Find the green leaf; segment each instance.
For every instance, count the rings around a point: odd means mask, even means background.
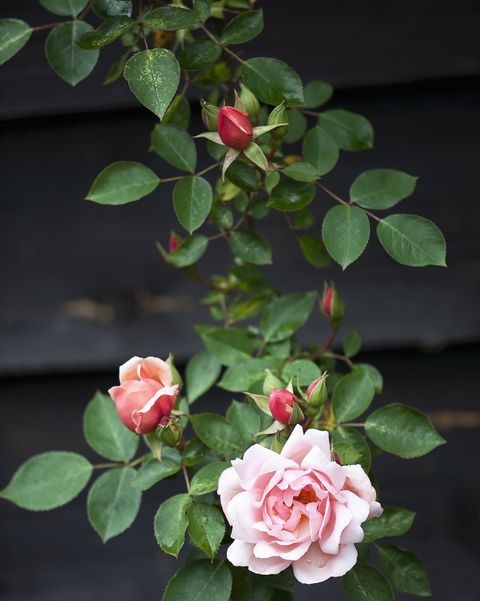
[[[191,496],[185,494],[178,494],[168,499],[161,504],[154,518],[154,531],[157,542],[164,552],[177,557],[184,543],[185,534],[188,524],[187,512],[192,502]]]
[[[379,394],[383,391],[383,378],[381,374],[377,368],[369,364],[363,363],[361,364],[356,364],[353,368],[354,373],[361,373],[367,375],[371,380],[374,387],[376,393]]]
[[[277,105],[284,101],[291,105],[299,105],[303,104],[303,89],[301,80],[297,73],[281,60],[270,58],[259,57],[250,59],[242,64],[240,70],[240,76],[245,84],[253,93],[258,98],[264,102],[271,105]]]
[[[354,374],[352,373],[341,378],[336,385],[333,394],[333,408],[336,419],[342,422],[351,420],[357,418],[367,410],[373,400],[375,393],[373,385],[369,377],[361,374]]]
[[[235,567],[230,567],[233,579],[233,583],[231,597],[232,601],[270,601],[273,593],[273,589],[262,578],[245,568]]]
[[[133,482],[134,487],[142,491],[147,490],[160,481],[177,473],[181,467],[181,457],[179,452],[176,448],[164,447],[162,450],[162,460],[160,463],[155,457],[143,463],[140,469],[139,469]]]
[[[229,601],[232,585],[232,580],[230,572],[224,562],[215,562],[211,563],[209,559],[201,559],[188,564],[181,568],[169,582],[163,596],[162,601]]]
[[[368,218],[362,210],[356,207],[348,205],[338,205],[330,209],[325,216],[322,226],[322,237],[328,252],[335,261],[340,264],[343,270],[349,265],[359,258],[365,249],[369,240],[370,234],[370,226]]]
[[[105,471],[95,482],[88,493],[87,506],[88,519],[104,543],[128,529],[136,518],[140,505],[142,493],[132,486],[137,474],[133,468],[118,468]]]
[[[374,136],[372,125],[366,118],[361,115],[341,109],[336,109],[323,112],[319,118],[319,125],[330,134],[334,141],[341,149],[350,151],[368,149],[372,148]]]
[[[51,30],[46,40],[45,46],[45,50],[48,62],[57,75],[71,85],[74,86],[88,76],[94,68],[97,62],[99,55],[99,50],[85,50],[76,45],[75,40],[84,33],[91,32],[93,29],[87,22],[77,20],[61,23]]]
[[[221,38],[221,42],[226,45],[245,43],[255,38],[262,32],[264,24],[263,21],[263,10],[252,10],[243,12],[231,20],[224,29]]]
[[[367,209],[375,209],[379,210],[391,208],[399,202],[413,194],[416,184],[417,178],[409,175],[403,172],[391,169],[375,169],[364,172],[356,178],[350,189],[350,197],[352,201]]]
[[[188,129],[190,121],[191,111],[189,101],[182,95],[177,95],[172,102],[164,116],[163,121],[164,124],[169,124],[184,129]]]
[[[267,342],[278,342],[291,336],[296,331],[306,323],[313,309],[317,296],[317,292],[309,292],[307,293],[295,293],[283,296],[275,300],[267,307],[260,325],[260,330]]]
[[[361,338],[357,331],[350,331],[345,337],[343,341],[343,349],[346,356],[351,358],[358,354],[361,349]]]
[[[88,0],[39,0],[40,4],[51,13],[61,16],[75,16],[79,14],[88,4]]]
[[[382,245],[389,255],[398,262],[405,265],[417,267],[432,265],[446,266],[446,244],[442,232],[434,223],[420,216],[398,214],[389,216],[378,223],[377,230],[377,235]]]
[[[316,126],[307,132],[303,141],[302,152],[305,160],[314,166],[316,170],[320,175],[324,175],[332,170],[335,166],[339,157],[339,149],[336,143],[330,134],[326,131],[318,126]]]
[[[206,21],[209,18],[211,10],[210,5],[208,0],[193,0],[193,9],[198,19],[202,22]]]
[[[211,388],[218,378],[221,370],[221,363],[209,353],[205,351],[193,356],[188,363],[186,369],[186,385],[189,403],[191,404]]]
[[[259,178],[256,169],[251,165],[236,159],[229,167],[226,172],[226,178],[239,188],[247,192],[253,192],[259,189]]]
[[[307,128],[307,121],[305,117],[302,113],[297,110],[291,109],[287,109],[286,114],[288,125],[288,130],[286,135],[283,140],[286,143],[291,144],[296,142],[302,139],[304,135]]]
[[[227,419],[235,431],[237,431],[242,438],[242,441],[245,448],[249,446],[254,442],[257,434],[272,423],[272,419],[270,415],[266,416],[257,406],[250,402],[243,402],[233,401],[230,406],[227,412]]]
[[[201,226],[208,216],[212,205],[213,193],[209,182],[203,178],[198,176],[192,176],[190,177],[184,177],[175,184],[173,195],[173,200],[175,212],[180,223],[190,234]]]
[[[191,9],[174,6],[165,6],[151,11],[146,14],[144,20],[144,25],[152,29],[158,29],[164,31],[173,31],[183,29],[190,29],[195,28],[198,24],[198,20],[194,12]]]
[[[28,24],[21,20],[17,19],[0,19],[0,66],[12,57],[23,48],[30,38],[33,30]]]
[[[26,461],[15,473],[10,482],[0,493],[0,497],[10,501],[22,508],[34,511],[41,511],[53,509],[66,504],[78,495],[86,485],[92,475],[92,465],[83,457],[75,453],[55,451],[43,453],[35,456]]]
[[[272,259],[271,250],[268,242],[255,233],[241,230],[238,230],[231,233],[228,239],[229,246],[233,254],[248,263],[259,265],[272,264]]]
[[[333,87],[328,83],[318,80],[310,82],[306,85],[304,90],[305,104],[306,107],[312,109],[316,108],[328,102],[331,98],[333,94]]]
[[[256,347],[256,341],[245,328],[219,328],[208,326],[197,326],[196,329],[210,354],[224,365],[231,365],[242,359],[250,358]]]
[[[91,448],[101,456],[110,460],[127,462],[131,460],[137,450],[139,442],[139,437],[125,427],[118,416],[115,406],[110,396],[97,392],[88,404],[83,417],[83,427],[85,439]]]
[[[180,68],[174,53],[161,47],[136,53],[130,58],[126,64],[124,72],[124,76],[127,81],[132,92],[143,105],[150,110],[161,120],[165,113],[177,90],[180,78]]]
[[[123,74],[124,67],[128,56],[126,52],[118,58],[110,65],[102,85],[109,85],[113,83],[119,79]]]
[[[427,575],[421,561],[411,552],[392,545],[389,545],[378,549],[378,556],[381,567],[387,578],[395,589],[402,592],[420,596],[431,596],[431,591]]]
[[[216,453],[220,455],[231,455],[238,456],[242,455],[245,449],[241,433],[236,430],[226,419],[216,414],[211,413],[191,414],[191,420],[192,426],[196,434],[201,441]]]
[[[298,384],[303,387],[308,385],[316,379],[321,376],[321,370],[313,361],[305,359],[297,359],[287,364],[283,370],[282,374],[283,378],[287,381],[296,376],[298,376]]]
[[[213,462],[208,464],[195,473],[191,481],[190,490],[190,494],[194,496],[201,495],[216,491],[218,487],[218,481],[221,474],[224,470],[231,466],[229,462]]]
[[[265,377],[265,369],[270,368],[275,361],[269,358],[253,358],[237,362],[230,366],[224,373],[222,378],[218,384],[219,387],[234,392],[241,392],[248,391],[253,384]]]
[[[373,412],[368,418],[365,425],[367,434],[376,445],[388,452],[406,459],[418,457],[426,454],[446,442],[438,433],[425,415],[415,408],[398,403],[393,403],[380,408]]]
[[[99,204],[110,205],[120,205],[135,201],[149,194],[155,190],[160,183],[160,179],[152,170],[141,163],[130,161],[120,161],[111,164],[101,171],[94,181],[87,195],[87,199]]]
[[[359,463],[368,474],[371,464],[371,453],[370,448],[364,437],[355,428],[347,427],[340,427],[334,429],[331,436],[333,448],[338,453],[340,461],[343,465],[349,465]]]
[[[183,70],[199,70],[208,67],[217,61],[220,57],[222,52],[221,48],[209,40],[197,40],[192,43],[185,46],[178,56],[178,58],[180,65]]]
[[[386,579],[375,569],[364,564],[359,563],[342,578],[345,596],[348,601],[394,601],[394,595],[390,585]]]
[[[168,255],[167,261],[176,267],[181,268],[187,267],[196,263],[203,256],[207,249],[208,245],[208,238],[202,235],[193,235],[182,242],[174,252]]]
[[[194,501],[190,506],[187,512],[188,522],[188,532],[193,543],[204,552],[213,560],[217,553],[226,530],[224,520],[222,514],[218,508],[213,505]]]
[[[302,235],[298,240],[304,257],[309,264],[317,268],[326,268],[330,263],[330,261],[326,251],[326,248],[322,240],[312,235]]]
[[[107,19],[108,17],[121,16],[125,16],[130,17],[132,13],[132,0],[91,0],[92,9],[100,18]]]
[[[407,532],[411,527],[415,517],[415,513],[406,509],[398,507],[385,507],[383,513],[380,517],[369,520],[362,525],[365,535],[363,542],[369,543],[381,538],[396,536],[401,536]]]
[[[190,135],[185,130],[173,125],[157,124],[152,133],[151,142],[153,150],[171,165],[179,169],[193,173],[195,171],[197,160],[197,153],[194,141]]]
[[[279,184],[273,190],[269,202],[269,206],[284,212],[297,211],[305,207],[311,203],[316,194],[316,186],[312,183],[294,181],[289,178],[282,178]]]
[[[309,163],[301,162],[297,162],[290,165],[283,169],[283,173],[290,178],[297,181],[306,182],[313,182],[320,178],[320,175],[313,165]]]
[[[102,23],[95,31],[84,33],[76,39],[76,44],[80,47],[87,50],[103,48],[119,38],[132,28],[135,24],[134,20],[125,16],[110,17]]]

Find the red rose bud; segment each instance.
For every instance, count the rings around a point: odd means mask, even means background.
[[[179,239],[178,238],[175,233],[172,232],[169,239],[169,251],[170,253],[174,253],[177,249],[180,243]]]
[[[269,408],[272,415],[276,420],[284,424],[290,423],[295,405],[296,398],[294,394],[285,389],[273,389],[269,397]]]
[[[203,98],[200,102],[202,107],[202,119],[206,128],[210,131],[216,131],[217,121],[218,114],[220,109],[216,106],[207,102]]]
[[[248,113],[230,106],[224,106],[219,111],[217,119],[217,126],[218,132],[223,143],[227,146],[236,150],[242,151],[249,146],[253,139],[253,129],[248,117]]]
[[[334,329],[338,329],[343,319],[345,310],[345,306],[343,301],[338,294],[338,293],[333,285],[325,284],[323,296],[321,302],[321,310],[327,317],[330,321]]]
[[[314,408],[317,409],[324,405],[328,397],[328,393],[326,381],[327,377],[327,373],[325,373],[311,383],[308,388],[306,394],[308,403]]]

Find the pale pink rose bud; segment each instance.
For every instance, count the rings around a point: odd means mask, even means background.
[[[146,434],[154,431],[162,419],[170,415],[179,391],[178,385],[173,383],[171,368],[167,362],[155,357],[142,358],[134,357],[120,367],[119,373],[120,385],[113,387],[108,391],[116,406],[117,412],[121,420],[127,428],[138,434]]]
[[[223,143],[229,147],[241,151],[249,146],[253,139],[253,129],[248,117],[248,112],[229,106],[224,106],[219,111],[217,119],[217,126],[218,132]]]
[[[276,420],[284,424],[288,424],[291,420],[296,398],[294,394],[285,389],[278,389],[280,390],[273,389],[269,396],[269,408],[272,415]]]

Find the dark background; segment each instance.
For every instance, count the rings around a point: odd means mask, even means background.
[[[477,370],[480,357],[478,152],[480,84],[480,5],[472,0],[381,2],[272,0],[264,3],[267,30],[245,49],[249,56],[274,56],[290,62],[306,82],[317,77],[332,82],[337,89],[332,105],[366,114],[376,128],[375,150],[361,153],[343,153],[337,169],[326,177],[327,186],[345,195],[353,178],[368,167],[393,167],[420,176],[416,194],[402,204],[401,210],[431,217],[443,230],[449,244],[448,269],[412,269],[393,264],[373,238],[365,255],[344,274],[336,267],[320,272],[306,266],[280,219],[269,218],[266,234],[272,244],[276,264],[265,272],[282,291],[320,289],[325,278],[334,278],[348,305],[348,323],[362,334],[365,350],[362,359],[376,364],[384,374],[387,387],[375,404],[396,401],[416,405],[430,413],[449,443],[427,457],[407,462],[384,456],[376,462],[384,503],[405,506],[419,513],[416,525],[400,544],[419,553],[428,567],[435,599],[480,600],[477,580],[480,489],[476,459],[479,453],[478,431]],[[162,174],[171,170],[147,150],[154,117],[136,103],[123,81],[109,87],[100,86],[115,49],[108,48],[93,74],[73,90],[49,70],[42,49],[46,33],[35,33],[25,49],[0,69],[1,181],[0,226],[0,316],[1,482],[5,484],[15,468],[31,454],[54,448],[75,450],[91,456],[81,436],[81,414],[93,392],[115,383],[117,365],[133,354],[163,356],[172,350],[180,364],[201,347],[191,325],[210,320],[207,310],[196,302],[202,290],[160,259],[153,242],[166,239],[175,222],[168,188],[160,187],[150,198],[122,207],[101,207],[83,200],[93,178],[110,162],[123,159],[144,161]],[[68,506],[50,513],[32,514],[2,503],[0,538],[4,554],[0,570],[0,598],[10,601],[77,601],[158,599],[176,563],[158,550],[151,531],[152,517],[165,493],[160,485],[145,495],[139,519],[129,531],[104,547],[85,519],[85,494]],[[32,0],[1,0],[0,17],[19,17],[36,26],[54,19]],[[321,587],[302,587],[298,599],[342,599],[339,582],[329,582]],[[221,240],[203,260],[204,273],[221,272],[226,260]],[[226,407],[228,397],[219,391],[198,402],[199,409]],[[319,318],[305,334],[306,340],[322,341],[327,331]],[[318,195],[314,205],[319,217],[330,203]],[[203,129],[195,111],[193,129]]]

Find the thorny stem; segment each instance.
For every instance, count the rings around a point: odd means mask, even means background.
[[[54,27],[63,23],[65,22],[53,22],[44,25],[33,27],[32,28],[33,31],[35,32],[53,28]]]
[[[93,469],[102,469],[122,467],[133,467],[144,461],[146,455],[143,455],[129,462],[115,462],[95,464],[91,465]]]
[[[332,198],[339,203],[348,206],[352,204],[344,200],[338,196],[333,192],[318,182],[315,182],[318,187]],[[361,208],[361,210],[373,219],[378,222],[382,222],[382,219],[378,217],[367,209]]]
[[[220,163],[217,162],[198,172],[193,174],[193,176],[199,176],[203,175],[216,168]],[[161,179],[161,183],[167,183],[174,182],[178,181],[184,177],[183,174],[182,176],[178,176]]]
[[[246,63],[242,58],[223,44],[210,32],[202,23],[201,27],[202,29],[212,41],[224,51],[237,61],[242,64]]]

